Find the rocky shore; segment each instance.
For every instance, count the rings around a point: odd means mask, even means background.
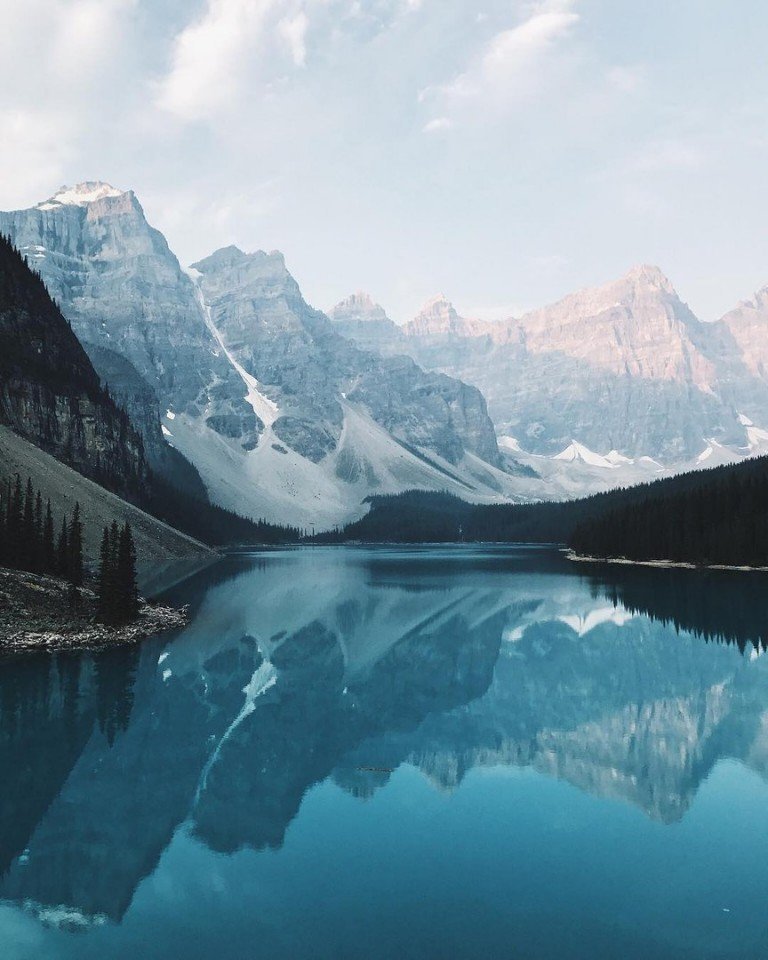
[[[89,585],[81,588],[78,609],[70,609],[68,583],[55,578],[7,569],[0,569],[0,656],[34,650],[76,650],[98,649],[136,642],[159,632],[183,626],[187,621],[187,609],[177,609],[150,604],[142,600],[138,619],[130,624],[113,626],[98,622],[96,615],[96,595]]]

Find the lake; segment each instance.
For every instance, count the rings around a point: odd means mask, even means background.
[[[768,955],[768,660],[768,578],[759,574],[582,566],[546,549],[463,547],[444,548],[309,548],[235,554],[174,588],[162,598],[191,608],[185,629],[105,654],[38,656],[0,663],[0,954],[4,960],[162,960],[518,958],[522,960],[764,958]]]

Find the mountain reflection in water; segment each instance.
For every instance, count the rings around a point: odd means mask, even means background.
[[[700,785],[721,758],[734,758],[763,777],[768,773],[768,660],[758,655],[765,646],[768,593],[763,575],[573,567],[555,552],[469,549],[456,550],[299,550],[232,557],[169,592],[169,600],[191,604],[192,622],[178,634],[98,655],[38,657],[2,663],[0,674],[0,898],[43,917],[64,909],[74,925],[122,920],[142,879],[150,875],[181,825],[212,852],[229,855],[244,848],[280,850],[310,788],[329,779],[355,798],[372,798],[404,763],[420,769],[439,791],[453,792],[475,768],[525,767],[568,782],[587,794],[629,802],[655,820],[669,825],[683,819]]]

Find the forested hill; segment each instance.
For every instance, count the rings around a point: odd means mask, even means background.
[[[371,511],[360,520],[335,533],[322,536],[323,542],[518,542],[567,544],[578,552],[597,557],[625,557],[629,559],[662,559],[751,564],[768,562],[768,458],[759,458],[739,464],[694,472],[623,490],[617,490],[576,501],[519,505],[473,505],[446,494],[416,492],[371,498]]]
[[[627,502],[608,503],[602,514],[583,518],[568,537],[568,543],[577,553],[598,558],[623,558],[640,561],[663,560],[709,564],[768,566],[768,458],[763,457],[736,465],[697,473],[676,479],[685,482],[664,481],[640,492],[640,497]]]

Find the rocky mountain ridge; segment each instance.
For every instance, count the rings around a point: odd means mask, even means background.
[[[385,354],[406,353],[428,369],[440,370],[481,388],[499,436],[531,455],[556,457],[575,441],[604,458],[611,450],[630,461],[649,456],[671,470],[694,462],[714,444],[728,449],[733,460],[755,451],[756,434],[768,420],[768,336],[768,288],[715,323],[701,322],[680,298],[669,280],[658,267],[641,265],[612,283],[574,293],[547,307],[498,322],[462,318],[446,297],[435,298],[412,320],[391,330],[390,338],[380,337],[378,348]],[[330,311],[345,335],[356,338],[371,308],[365,294],[341,312]]]
[[[43,277],[103,379],[140,427],[154,468],[179,473],[179,462],[167,463],[179,451],[200,472],[212,501],[252,516],[292,523],[332,525],[356,515],[370,492],[394,492],[413,486],[439,490],[446,486],[482,498],[501,498],[512,493],[481,392],[440,373],[425,373],[411,358],[385,358],[358,348],[341,336],[325,315],[308,306],[279,252],[246,254],[232,246],[216,252],[188,272],[182,269],[161,233],[150,226],[135,195],[94,180],[61,191],[35,208],[0,214],[0,225]]]

